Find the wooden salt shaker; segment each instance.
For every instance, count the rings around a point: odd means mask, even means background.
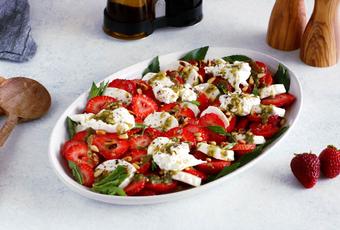
[[[308,23],[302,39],[300,55],[302,61],[309,65],[317,67],[326,67],[334,65],[337,63],[337,39],[336,30],[335,26],[340,24],[336,22],[337,18],[337,14],[338,4],[339,0],[315,0],[315,4],[312,16]]]
[[[276,49],[287,51],[294,50],[300,48],[301,39],[306,25],[306,11],[305,4],[304,0],[276,0],[275,4],[272,11],[268,27],[267,36],[267,43],[272,47]]]

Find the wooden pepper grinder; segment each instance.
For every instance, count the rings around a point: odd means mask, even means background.
[[[301,49],[300,54],[301,60],[307,64],[316,67],[326,67],[334,65],[337,63],[337,39],[336,30],[335,26],[340,24],[336,22],[337,18],[337,14],[338,4],[339,0],[315,0],[315,4],[312,16],[308,23],[302,39]]]
[[[294,50],[300,48],[301,39],[306,25],[306,11],[305,4],[304,0],[276,0],[275,4],[272,11],[268,27],[267,36],[267,43],[272,47],[276,49],[287,51]]]

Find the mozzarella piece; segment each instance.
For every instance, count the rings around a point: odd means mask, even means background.
[[[260,104],[262,105],[257,105],[252,108],[252,111],[258,114],[265,113],[272,115],[276,115],[280,117],[284,117],[285,115],[285,109],[277,107],[273,105],[264,105]]]
[[[180,66],[179,71],[181,75],[185,81],[185,83],[190,85],[193,86],[198,84],[199,82],[199,78],[198,67],[194,66],[189,63],[184,61],[181,61],[179,62],[181,67]]]
[[[221,102],[220,108],[223,110],[228,111],[240,116],[245,116],[250,114],[253,107],[254,106],[259,105],[261,101],[259,97],[252,94],[248,94],[242,93],[241,94],[235,93],[230,93],[232,94],[225,95],[221,95],[219,98],[220,104]]]
[[[147,73],[147,74],[143,76],[142,80],[147,81],[147,83],[151,85],[153,87],[161,86],[162,87],[169,87],[175,85],[171,80],[169,77],[167,77],[165,72],[160,72],[158,73]]]
[[[283,84],[274,84],[260,89],[259,92],[261,100],[262,99],[267,97],[274,96],[279,94],[286,93],[286,90]]]
[[[121,188],[125,188],[131,181],[134,175],[137,170],[136,169],[133,165],[128,162],[124,160],[116,159],[112,159],[114,160],[109,160],[105,161],[96,167],[94,174],[95,174],[96,178],[104,173],[107,174],[115,170],[119,165],[123,166],[127,169],[128,175],[128,177],[118,186]]]
[[[207,155],[216,159],[227,161],[233,161],[234,159],[234,152],[233,150],[223,149],[216,145],[212,145],[202,142],[197,144],[197,150]]]
[[[201,185],[202,179],[199,177],[186,172],[178,172],[172,176],[172,179],[183,182],[184,183],[191,185],[196,187]]]
[[[193,112],[197,118],[197,114],[198,115],[200,111],[198,107],[198,106],[195,105],[195,104],[188,102],[183,102],[180,104],[182,107],[186,107],[193,111]]]
[[[229,125],[229,121],[225,114],[218,108],[214,106],[210,106],[202,112],[200,116],[201,117],[207,114],[212,113],[217,115],[223,122],[225,126],[224,128],[228,127]]]
[[[177,127],[180,125],[179,124],[176,118],[167,112],[156,112],[149,114],[144,120],[144,124],[153,128],[155,128],[162,131],[167,131],[175,127]]]
[[[170,104],[171,103],[176,102],[179,96],[179,93],[174,91],[173,89],[168,87],[163,87],[162,85],[158,85],[160,86],[153,87],[153,92],[157,100],[166,104]]]
[[[165,137],[160,137],[155,139],[151,143],[148,148],[147,153],[153,157],[153,161],[163,170],[174,171],[180,171],[188,167],[195,166],[199,164],[205,163],[206,162],[195,158],[193,155],[189,154],[190,148],[188,143],[177,143]]]
[[[249,64],[250,63],[235,61],[233,64],[225,62],[223,59],[216,59],[215,62],[215,66],[211,66],[205,67],[205,71],[208,73],[213,74],[213,76],[220,76],[225,79],[227,79],[230,84],[234,87],[235,91],[235,92],[240,93],[242,92],[241,85],[244,86],[248,86],[248,82],[247,81],[249,78],[251,74],[251,68]]]
[[[202,83],[204,84],[199,84],[193,88],[199,92],[205,93],[208,98],[212,101],[213,101],[219,96],[220,92],[218,88],[213,84],[209,83]]]
[[[97,115],[90,113],[86,114],[79,114],[71,115],[70,117],[73,121],[81,123],[75,127],[77,132],[85,130],[91,128],[97,130],[104,130],[107,132],[120,134],[125,133],[135,127],[135,121],[134,116],[130,114],[128,110],[122,107],[112,110],[101,110]],[[105,122],[109,119],[110,123]],[[99,118],[103,115],[103,119]],[[102,120],[106,117],[105,121]]]
[[[262,136],[254,135],[250,133],[245,133],[247,134],[237,134],[232,136],[238,141],[245,141],[249,143],[258,145],[260,144],[264,144],[266,141],[264,137]]]
[[[193,101],[197,100],[197,95],[194,90],[191,89],[185,86],[184,88],[180,90],[180,96],[182,101]]]
[[[112,97],[128,105],[129,104],[131,103],[132,99],[132,95],[128,92],[122,89],[117,88],[113,87],[107,87],[103,93],[103,95]]]

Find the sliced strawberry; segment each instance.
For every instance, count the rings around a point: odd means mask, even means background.
[[[147,155],[147,151],[145,150],[133,150],[129,152],[129,156],[133,157],[132,158],[131,162],[136,163],[134,162],[138,162],[140,161],[142,157]]]
[[[122,89],[132,94],[133,96],[136,92],[136,82],[132,81],[134,80],[119,79],[115,79],[109,83],[108,87],[112,87]]]
[[[195,119],[195,115],[193,111],[189,108],[185,107],[183,107],[176,113],[176,117],[179,121],[180,119],[185,120],[186,118],[191,119]]]
[[[142,94],[143,94],[152,99],[155,100],[155,97],[151,86],[145,81],[138,79],[134,79],[136,80],[132,80],[136,83],[137,89],[141,89],[142,90]]]
[[[244,117],[242,117],[238,119],[236,126],[236,130],[247,130],[248,125],[249,121],[248,118]]]
[[[130,145],[130,149],[134,150],[137,149],[144,149],[148,147],[152,140],[148,135],[144,134],[145,135],[137,135],[133,136],[129,139]]]
[[[203,181],[207,179],[207,175],[204,173],[198,170],[191,167],[191,168],[184,169],[183,171],[189,173],[193,175],[201,178],[202,180]]]
[[[95,114],[99,112],[104,109],[108,108],[112,103],[118,101],[114,98],[109,96],[98,96],[91,98],[87,103],[85,111],[87,113],[93,113]]]
[[[70,140],[64,143],[64,144],[61,149],[61,153],[64,157],[65,156],[65,152],[67,152],[69,148],[75,145],[80,145],[82,148],[83,144],[87,145],[86,144],[84,141],[76,140],[72,140],[74,139]]]
[[[146,183],[146,179],[143,175],[142,177],[132,181],[128,186],[124,188],[125,193],[129,196],[133,196],[140,192],[144,189]]]
[[[204,161],[209,157],[207,155],[199,151],[196,151],[191,154],[197,159],[199,159]]]
[[[251,152],[256,148],[256,144],[243,144],[237,143],[239,144],[234,145],[232,149],[238,156],[242,156],[243,155]]]
[[[166,193],[173,192],[177,187],[177,182],[173,180],[169,182],[154,182],[154,183],[151,181],[147,182],[145,187],[148,189],[157,193]]]
[[[203,127],[200,127],[196,125],[192,125],[190,124],[186,126],[185,125],[184,130],[185,130],[189,132],[190,132],[195,135],[195,134],[198,136],[196,137],[200,137],[199,141],[208,141],[209,137],[209,133],[207,129]],[[197,135],[198,133],[201,135]]]
[[[88,164],[89,166],[88,159],[88,154],[89,150],[87,144],[84,142],[82,142],[70,140],[71,141],[66,142],[63,147],[62,152],[66,159],[73,162],[78,165],[81,164]]]
[[[178,112],[179,108],[179,107],[178,103],[174,102],[175,103],[166,104],[162,105],[159,109],[159,111],[172,113],[173,114],[177,112]]]
[[[151,99],[151,98],[144,95],[137,95],[133,97],[132,102],[132,109],[135,115],[140,118],[144,119],[146,117],[150,114],[158,110],[158,107],[155,101]]]
[[[214,141],[218,144],[222,144],[220,143],[227,141],[227,137],[223,135],[219,134],[216,133],[210,130],[208,130],[209,137],[209,141]]]
[[[179,127],[175,127],[171,129],[164,133],[166,134],[163,136],[170,138],[177,138],[181,136],[183,132],[183,129]]]
[[[194,134],[186,129],[182,129],[182,136],[181,141],[188,142],[190,145],[195,146],[196,144],[196,138]]]
[[[200,104],[199,106],[199,110],[202,111],[206,109],[209,105],[209,99],[204,93],[200,93],[197,98],[197,100]]]
[[[267,105],[273,105],[279,107],[286,107],[291,105],[295,100],[296,99],[295,96],[292,95],[288,93],[284,93],[286,94],[280,94],[273,97],[266,98],[261,101],[262,104]]]
[[[237,117],[235,116],[233,116],[230,121],[229,124],[230,125],[226,128],[226,132],[232,132],[235,128],[237,121]]]
[[[157,195],[157,193],[151,190],[147,189],[143,189],[140,193],[136,194],[139,196],[150,196]]]
[[[108,160],[111,159],[119,159],[124,156],[124,155],[127,151],[129,148],[129,141],[125,140],[120,140],[116,134],[106,134],[102,135],[94,135],[92,142],[93,145],[97,146],[99,150],[99,154],[101,154],[104,158]]]
[[[142,174],[146,174],[150,172],[151,166],[151,160],[148,161],[140,163],[139,168],[137,171]]]
[[[221,120],[217,114],[211,113],[207,113],[209,114],[206,114],[199,119],[199,124],[201,127],[216,126],[224,127],[224,123],[223,120]]]
[[[89,165],[85,164],[79,164],[78,167],[80,171],[82,178],[82,185],[89,187],[93,187],[92,186],[94,182],[94,170]]]
[[[73,140],[80,141],[84,141],[82,142],[86,141],[86,137],[88,136],[88,131],[86,130],[79,132],[74,135],[72,139]]]
[[[195,166],[198,170],[203,172],[207,174],[216,174],[220,172],[224,167],[229,166],[230,166],[231,162],[230,161],[216,160],[212,160],[212,161]]]
[[[264,124],[258,123],[254,123],[250,125],[250,128],[253,134],[256,135],[264,136],[265,138],[269,138],[273,136],[273,135],[279,131],[279,128],[276,126],[272,124]]]
[[[229,92],[233,92],[234,90],[233,86],[228,82],[229,81],[220,77],[216,77],[212,83],[212,84],[216,85],[219,89],[223,89]],[[225,94],[225,91],[221,92],[221,93]]]
[[[145,129],[144,134],[148,135],[152,140],[164,135],[164,133],[154,128],[150,127],[149,127]]]
[[[272,74],[270,72],[268,67],[264,63],[257,61],[256,62],[257,67],[259,73],[260,72],[261,72],[265,74],[264,76],[259,79],[260,87],[263,87],[271,85],[273,82]]]

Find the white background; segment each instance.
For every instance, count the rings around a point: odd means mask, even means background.
[[[0,75],[11,77],[20,75],[29,76],[43,83],[49,90],[53,99],[53,105],[48,115],[37,121],[19,125],[15,130],[6,144],[0,151],[0,230],[23,229],[29,230],[44,229],[196,229],[340,229],[340,177],[333,180],[321,179],[314,189],[307,190],[302,188],[291,174],[289,164],[294,152],[312,151],[317,153],[328,144],[340,145],[340,66],[322,69],[309,67],[300,61],[298,51],[290,52],[283,52],[272,49],[265,44],[265,37],[268,20],[274,0],[204,0],[204,20],[199,24],[189,28],[160,30],[145,39],[134,41],[119,41],[106,36],[102,31],[102,14],[106,1],[85,0],[81,1],[67,0],[52,1],[48,0],[31,0],[31,13],[33,34],[38,46],[38,52],[31,61],[23,64],[0,62]],[[304,103],[299,121],[288,137],[270,152],[271,156],[266,157],[253,167],[213,190],[191,198],[158,205],[131,207],[109,205],[86,199],[72,192],[62,184],[52,170],[48,157],[48,140],[51,130],[59,116],[68,105],[90,86],[92,81],[97,81],[122,68],[154,56],[180,50],[200,47],[206,45],[236,47],[253,49],[273,56],[283,61],[298,75],[303,87]],[[307,0],[309,16],[312,9],[313,1]]]

